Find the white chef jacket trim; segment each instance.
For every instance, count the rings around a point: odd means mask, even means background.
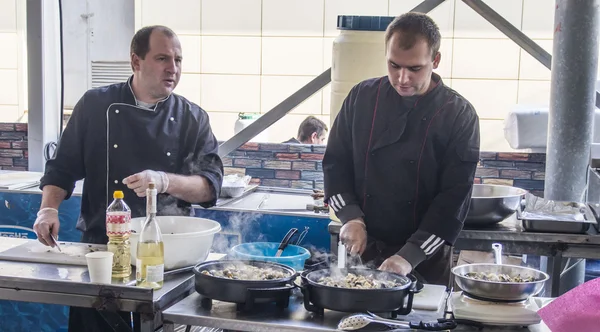
[[[344,207],[346,204],[341,194],[337,194],[336,196],[341,204],[341,207]]]
[[[109,165],[110,163],[110,123],[109,119],[110,111],[112,106],[126,106],[133,107],[147,111],[150,109],[137,105],[137,98],[136,100],[136,105],[133,105],[125,103],[113,103],[108,106],[106,110],[106,150],[107,152],[106,159],[106,205],[108,208],[110,198],[112,198],[112,195],[109,195],[110,171]],[[162,100],[156,103],[154,110],[161,103],[168,99],[171,95]],[[135,100],[135,96],[131,90],[133,95]],[[123,179],[115,179],[118,181]],[[128,81],[129,88],[131,88]]]
[[[435,242],[434,242],[425,250],[425,254],[428,255],[430,255],[436,251],[444,242],[441,238],[438,237]]]
[[[149,108],[147,107],[141,106],[131,86],[130,78],[129,80],[128,78],[127,83],[132,95],[133,95],[136,104],[135,106],[139,108],[143,109],[147,111],[149,110],[151,111],[155,111],[158,104],[165,101],[170,97],[172,93],[171,93],[166,97],[164,99],[160,100],[155,104],[153,108]]]
[[[431,242],[435,240],[436,236],[432,234],[421,246],[420,248],[424,250],[425,250],[425,249]]]
[[[334,211],[334,212],[338,212],[341,208],[341,207],[337,201],[336,202],[335,196],[331,196],[330,199],[330,204],[332,207]]]

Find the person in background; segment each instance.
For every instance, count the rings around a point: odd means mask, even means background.
[[[288,141],[282,143],[299,144],[306,144],[321,145],[325,144],[327,137],[328,130],[328,126],[321,120],[313,116],[308,116],[300,125],[298,131],[297,137],[290,138]]]
[[[159,194],[157,198],[158,214],[188,216],[192,214],[191,204],[199,204],[204,207],[214,206],[220,192],[223,175],[223,164],[217,153],[218,143],[211,129],[207,113],[197,105],[182,97],[173,93],[181,77],[182,54],[181,45],[175,33],[166,26],[149,26],[141,29],[133,36],[130,52],[133,75],[125,82],[87,91],[76,105],[59,143],[54,158],[47,161],[44,175],[41,180],[42,202],[33,228],[42,244],[55,246],[50,234],[58,237],[60,225],[58,210],[61,202],[72,195],[76,181],[84,179],[80,217],[76,226],[82,233],[81,243],[104,244],[108,241],[105,222],[107,205],[112,201],[112,192],[122,190],[134,218],[145,216],[145,192],[150,182],[154,182]],[[95,309],[71,308],[69,316],[69,331],[106,331],[110,329]],[[126,324],[130,324],[130,313],[119,313]]]
[[[434,72],[441,60],[440,47],[441,37],[438,27],[432,19],[421,13],[407,13],[396,18],[385,31],[385,40],[388,75],[363,81],[352,88],[333,124],[323,161],[325,200],[343,224],[339,237],[351,254],[361,254],[363,262],[373,262],[379,269],[405,275],[411,272],[424,282],[447,285],[449,281],[451,248],[461,231],[468,211],[480,147],[479,119],[473,106],[457,92],[444,85],[440,77]]]

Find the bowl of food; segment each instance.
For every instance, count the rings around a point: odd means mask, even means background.
[[[297,274],[295,270],[285,265],[270,262],[246,260],[226,259],[215,261],[208,261],[201,263],[194,267],[195,281],[195,288],[197,292],[206,298],[235,303],[244,303],[248,300],[247,296],[253,296],[253,301],[262,302],[271,302],[278,292],[285,292],[289,295],[289,291],[294,288],[293,282]],[[270,294],[267,290],[274,290]]]
[[[389,272],[363,268],[340,269],[333,267],[302,273],[302,279],[303,295],[309,299],[309,303],[317,307],[344,312],[395,312],[400,315],[405,315],[411,312],[416,280],[413,276],[404,276]]]
[[[184,267],[193,266],[206,260],[212,246],[214,235],[220,231],[221,227],[219,223],[213,220],[203,218],[180,216],[157,216],[157,222],[161,230],[164,246],[164,255],[165,259],[164,266],[165,270],[170,270]],[[132,232],[130,237],[131,247],[131,264],[135,266],[136,262],[137,245],[139,237],[145,218],[132,218],[131,223],[131,228]]]
[[[486,300],[497,301],[515,302],[525,300],[540,293],[544,286],[545,282],[549,279],[549,275],[544,272],[531,268],[513,265],[486,263],[476,263],[457,266],[452,269],[452,273],[458,286],[468,295]]]

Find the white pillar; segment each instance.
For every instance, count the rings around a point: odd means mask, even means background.
[[[43,171],[45,164],[44,153],[44,146],[51,142],[57,142],[60,131],[60,98],[61,94],[60,87],[60,33],[58,1],[52,0],[27,0],[27,34],[28,98],[28,124],[29,171]]]

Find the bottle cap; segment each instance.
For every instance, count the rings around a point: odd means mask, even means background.
[[[114,191],[113,198],[116,199],[123,199],[124,197],[124,195],[122,191]]]
[[[151,190],[155,189],[155,184],[152,182],[151,181],[148,185],[148,189],[152,189]]]

